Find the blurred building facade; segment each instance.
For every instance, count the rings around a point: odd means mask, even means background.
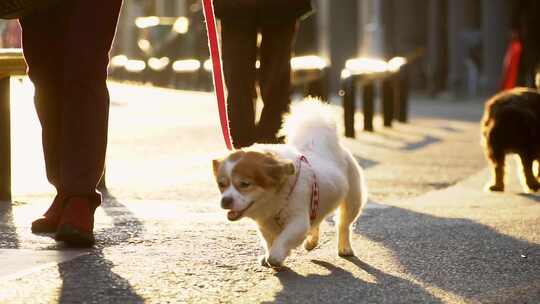
[[[338,93],[340,74],[346,60],[358,56],[376,57],[387,59],[398,55],[411,58],[410,78],[413,88],[435,94],[443,92],[473,95],[491,93],[496,90],[500,77],[503,59],[508,40],[509,0],[313,0],[318,12],[302,22],[297,44],[297,53],[302,55],[315,54],[322,56],[330,63],[329,87],[332,93]],[[202,62],[208,57],[200,0],[133,0],[125,2],[119,28],[114,54],[123,54],[130,58],[169,57],[171,62],[180,59],[196,58]],[[145,16],[174,17],[184,16],[190,21],[187,33],[171,35],[165,28],[160,31],[158,27],[142,28],[135,26],[137,18]]]
[[[320,0],[319,21],[320,25],[319,29],[323,32],[325,44],[322,48],[332,61],[332,80],[337,80],[345,59],[356,56],[374,56],[388,59],[395,56],[410,57],[413,61],[410,71],[411,82],[415,89],[424,90],[432,94],[448,91],[457,94],[468,94],[473,95],[490,93],[496,90],[499,83],[504,55],[509,37],[508,32],[510,12],[508,0],[346,0],[334,1]],[[337,89],[337,83],[333,83],[332,87]]]

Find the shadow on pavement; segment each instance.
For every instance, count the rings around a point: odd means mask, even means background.
[[[523,197],[527,198],[533,201],[538,202],[540,203],[540,194],[525,193],[521,193],[517,195],[519,195]]]
[[[15,225],[14,222],[12,210],[12,202],[0,202],[0,235],[2,236],[0,239],[0,248],[5,249],[16,249],[20,246]]]
[[[484,100],[482,99],[471,101],[462,101],[456,100],[453,102],[444,101],[440,102],[431,99],[421,102],[415,102],[411,103],[410,113],[413,119],[418,118],[438,119],[468,122],[479,122],[482,116],[484,107]]]
[[[505,290],[509,291],[540,282],[540,245],[511,237],[500,233],[488,226],[466,219],[437,217],[394,207],[383,209],[372,209],[367,217],[362,216],[356,226],[356,232],[378,243],[391,250],[405,271],[421,281],[470,300],[482,300],[483,295],[495,293]]]
[[[412,151],[421,149],[434,144],[438,143],[442,141],[440,138],[435,137],[428,134],[418,134],[423,137],[417,141],[407,142],[404,138],[397,139],[397,136],[394,140],[393,136],[391,140],[400,142],[399,148],[394,145],[388,145],[383,143],[377,142],[362,142],[363,145],[365,145],[384,149],[404,151]],[[389,138],[389,136],[384,135],[383,138]]]
[[[372,266],[365,263],[356,258],[348,258],[348,260],[362,270],[374,277],[374,282],[367,282],[356,277],[350,272],[325,261],[311,260],[316,264],[327,269],[331,273],[325,274],[311,274],[307,276],[303,276],[288,268],[275,274],[284,288],[275,296],[273,303],[392,303],[400,302],[405,303],[443,303],[438,299],[426,292],[424,288],[408,281],[385,273]]]
[[[439,126],[438,128],[441,130],[443,130],[450,133],[458,133],[462,131],[458,129],[450,126]]]
[[[379,164],[379,162],[375,161],[362,157],[355,155],[353,155],[359,165],[365,170],[375,166]]]
[[[417,150],[442,141],[440,139],[430,135],[424,135],[424,136],[421,140],[414,142],[408,143],[404,146],[400,149],[402,150],[409,151]]]
[[[144,232],[144,224],[135,217],[128,209],[109,193],[105,191],[102,207],[107,215],[112,218],[113,224],[112,228],[96,231],[97,242],[93,251],[89,254],[59,265],[59,272],[63,282],[59,303],[77,303],[83,301],[94,303],[143,303],[144,299],[138,295],[128,281],[112,271],[114,264],[106,258],[103,252],[104,248],[120,244],[140,235]]]

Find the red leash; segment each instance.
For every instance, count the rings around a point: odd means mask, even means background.
[[[227,149],[232,150],[233,148],[229,128],[229,123],[225,98],[222,67],[221,64],[221,58],[218,38],[217,29],[212,0],[202,0],[204,14],[206,22],[206,27],[208,35],[210,54],[213,67],[213,79],[215,88],[222,131],[224,139]]]

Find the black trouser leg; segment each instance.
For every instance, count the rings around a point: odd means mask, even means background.
[[[290,22],[275,24],[266,24],[261,26],[262,40],[260,51],[260,57],[261,63],[259,84],[264,106],[257,129],[257,135],[259,140],[265,142],[270,142],[275,141],[277,133],[281,127],[283,114],[287,112],[290,103],[291,79],[291,70],[290,63],[293,41],[297,27],[297,22],[295,20]]]
[[[25,59],[29,67],[28,74],[35,87],[35,94],[34,99],[36,110],[42,129],[42,141],[47,177],[50,183],[59,191],[60,151],[59,134],[61,127],[60,114],[62,110],[62,87],[63,77],[64,37],[65,19],[62,15],[66,12],[63,6],[46,14],[37,14],[29,16],[20,20],[23,31],[23,44]]]
[[[255,73],[255,66],[257,51],[257,28],[255,22],[246,22],[241,23],[222,21],[222,49],[224,73],[228,94],[227,100],[231,134],[235,148],[247,147],[255,142],[255,110],[254,105]]]
[[[103,172],[107,141],[109,98],[106,83],[108,59],[122,0],[99,0],[91,1],[77,0],[64,3],[59,7],[22,19],[24,42],[24,49],[29,67],[29,73],[36,87],[36,107],[43,129],[45,158],[48,162],[47,173],[51,181],[63,196],[89,196],[96,195],[95,188]],[[49,44],[51,38],[58,47],[53,47]],[[47,55],[47,61],[42,57]]]

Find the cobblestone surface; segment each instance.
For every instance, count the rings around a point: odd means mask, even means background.
[[[413,120],[408,124],[396,124],[393,129],[383,129],[377,120],[375,134],[358,133],[358,139],[344,141],[366,170],[370,192],[370,202],[356,225],[352,242],[358,258],[344,259],[337,257],[333,221],[325,222],[320,246],[309,254],[298,248],[286,262],[288,269],[278,272],[258,266],[257,257],[262,253],[253,224],[247,220],[229,223],[218,205],[218,193],[211,176],[210,159],[225,152],[217,125],[217,116],[212,95],[116,85],[111,86],[113,101],[107,169],[108,192],[102,208],[98,209],[96,224],[97,245],[93,249],[75,252],[78,257],[59,263],[54,262],[31,268],[21,266],[24,271],[0,278],[0,303],[360,303],[468,303],[472,302],[533,303],[540,298],[540,202],[539,196],[523,194],[513,171],[509,171],[508,193],[499,195],[483,193],[482,188],[488,177],[479,143],[478,121],[482,104],[471,102],[455,103],[417,99],[412,104]],[[74,253],[48,237],[29,233],[29,222],[45,209],[53,194],[44,181],[39,149],[26,149],[38,146],[39,131],[31,114],[31,91],[19,90],[17,102],[14,106],[14,177],[15,203],[0,206],[0,249],[16,252]]]

